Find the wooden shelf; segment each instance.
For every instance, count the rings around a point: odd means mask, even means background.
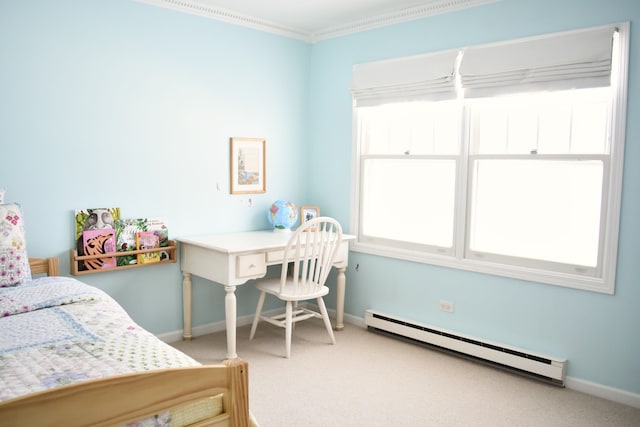
[[[169,240],[168,246],[159,248],[144,249],[111,253],[107,255],[96,255],[78,256],[77,250],[74,249],[70,250],[70,264],[71,274],[75,276],[80,275],[90,274],[134,268],[155,266],[160,264],[177,263],[177,244],[175,240]],[[128,256],[146,253],[150,253],[151,252],[167,252],[169,255],[169,259],[153,263],[137,264],[133,264],[100,269],[86,270],[79,270],[79,264],[81,261],[95,259],[109,258],[121,256]]]

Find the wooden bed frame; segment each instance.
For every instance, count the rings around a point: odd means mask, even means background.
[[[145,418],[179,406],[222,394],[223,413],[197,423],[192,426],[247,426],[251,425],[248,404],[248,364],[237,358],[226,361],[221,365],[175,368],[140,372],[86,381],[31,394],[0,403],[0,424],[8,423],[15,426],[108,426],[119,425]],[[57,258],[29,258],[32,274],[59,275]]]
[[[50,258],[29,258],[29,261],[31,272],[34,275],[44,274],[48,276],[59,276],[59,262],[57,257]]]

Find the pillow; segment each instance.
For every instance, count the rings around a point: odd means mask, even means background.
[[[5,287],[17,285],[31,279],[31,275],[26,247],[26,243],[24,225],[21,209],[18,204],[13,203],[0,205],[0,287]]]

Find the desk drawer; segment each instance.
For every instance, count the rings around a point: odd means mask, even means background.
[[[261,276],[266,274],[267,265],[266,265],[264,253],[255,254],[243,255],[237,257],[236,264],[236,277],[242,277]]]
[[[266,257],[267,255],[267,263],[272,264],[280,262],[282,262],[284,255],[284,250],[276,250],[278,251],[273,251],[267,252]]]

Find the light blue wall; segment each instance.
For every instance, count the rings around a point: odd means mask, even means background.
[[[352,252],[347,277],[346,312],[360,317],[370,308],[441,327],[569,359],[568,376],[633,392],[640,393],[640,261],[638,254],[640,206],[640,104],[640,37],[636,26],[640,21],[640,3],[636,0],[620,0],[604,2],[600,0],[506,0],[492,4],[320,42],[313,46],[311,73],[312,122],[311,128],[312,157],[322,159],[313,166],[311,187],[317,189],[317,199],[346,225],[349,219],[349,192],[352,131],[350,81],[353,64],[559,31],[632,20],[625,172],[616,293],[612,296],[384,258]],[[441,299],[455,302],[455,314],[439,312],[438,303]],[[336,161],[338,166],[327,169],[325,165]]]
[[[640,394],[640,266],[636,244],[640,239],[640,168],[640,134],[639,75],[640,38],[634,28],[640,17],[640,4],[635,0],[605,2],[597,0],[511,0],[311,44],[127,0],[39,0],[0,2],[0,186],[8,189],[7,200],[20,202],[25,210],[30,255],[61,257],[63,273],[69,274],[68,250],[73,246],[73,209],[83,207],[120,206],[125,216],[168,215],[173,237],[199,233],[267,228],[264,210],[273,199],[288,198],[299,204],[318,204],[324,213],[337,217],[348,231],[351,169],[351,67],[356,63],[622,21],[632,20],[628,119],[622,219],[616,295],[610,296],[353,253],[347,275],[346,313],[361,317],[367,307],[470,334],[568,358],[570,376]],[[158,334],[181,329],[181,276],[177,263],[81,277],[111,293],[141,325]],[[267,138],[267,194],[248,197],[228,195],[229,136],[251,136]],[[194,283],[194,326],[224,319],[224,290],[197,278]],[[258,294],[250,285],[238,289],[238,315],[252,314]],[[438,312],[439,299],[455,301],[455,314]]]
[[[305,203],[304,163],[306,155],[310,45],[304,42],[127,0],[33,0],[25,1],[0,1],[0,187],[6,188],[8,201],[19,201],[24,208],[30,256],[60,256],[63,273],[69,274],[68,250],[73,247],[73,209],[106,206],[121,208],[124,217],[165,215],[169,217],[170,236],[267,228],[266,208],[274,199],[289,198],[297,203]],[[181,278],[178,263],[118,272],[81,276],[84,281],[107,290],[145,327],[158,334],[182,329]],[[263,137],[267,140],[267,194],[247,196],[229,194],[229,140],[230,136]],[[194,325],[224,320],[224,288],[196,280],[194,286]],[[239,290],[240,316],[254,311],[257,295],[252,287]]]

